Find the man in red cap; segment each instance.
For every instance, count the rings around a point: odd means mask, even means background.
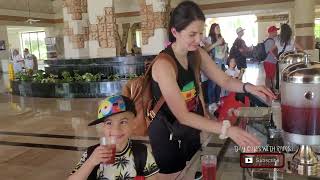
[[[275,41],[274,38],[276,38],[278,34],[277,35],[277,30],[279,30],[279,28],[277,28],[274,26],[270,26],[268,29],[268,38],[264,41],[265,47],[265,49],[268,55],[267,56],[264,62],[264,67],[266,75],[266,80],[265,82],[267,87],[273,89],[273,83],[275,76],[276,70],[276,66],[277,60],[275,56],[270,51],[274,46],[275,45]]]

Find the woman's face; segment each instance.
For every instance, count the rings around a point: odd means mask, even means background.
[[[220,34],[220,26],[218,26],[220,25],[216,26],[214,30],[215,32],[215,34]]]
[[[179,32],[175,31],[175,30],[173,27],[171,30],[176,39],[176,43],[180,44],[178,45],[189,51],[194,51],[198,49],[199,47],[200,42],[202,38],[204,29],[204,21],[198,20],[196,20],[191,23],[184,29]]]

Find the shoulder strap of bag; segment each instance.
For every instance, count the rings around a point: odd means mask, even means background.
[[[146,165],[147,159],[147,148],[144,144],[134,141],[133,140],[131,146],[134,159],[134,161],[137,173],[137,176],[144,176],[144,169]]]
[[[168,61],[174,68],[176,74],[176,78],[178,78],[178,70],[177,65],[174,59],[169,55],[165,53],[160,53],[156,58],[152,64],[152,66],[154,62],[158,59],[165,60],[163,61]],[[148,116],[152,118],[154,118],[162,106],[165,102],[165,100],[163,96],[161,96],[157,102],[155,104],[153,108],[149,113],[148,111]],[[151,71],[151,66],[149,66],[148,70],[150,69]]]
[[[284,54],[285,49],[287,45],[287,42],[285,42],[285,44],[282,50],[278,55],[278,59],[283,52]]]
[[[199,97],[202,107],[203,111],[205,116],[210,117],[207,115],[209,115],[205,107],[205,103],[204,99],[203,92],[201,84],[202,84],[200,79],[201,79],[200,75],[201,65],[202,58],[201,57],[200,51],[199,50],[195,52],[194,65],[194,72],[196,83],[197,88],[198,86],[199,93]]]
[[[269,40],[273,40],[274,42],[274,39],[272,38],[268,38],[264,40],[263,43],[264,43]]]

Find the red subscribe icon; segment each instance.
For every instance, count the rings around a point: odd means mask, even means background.
[[[285,164],[285,157],[283,153],[244,153],[240,154],[240,167],[243,168],[283,168]]]

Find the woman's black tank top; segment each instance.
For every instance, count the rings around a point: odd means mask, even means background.
[[[197,86],[196,83],[194,72],[193,62],[196,60],[194,54],[194,52],[188,52],[188,69],[186,69],[180,64],[175,55],[173,51],[171,45],[161,52],[167,54],[171,56],[174,60],[177,66],[177,82],[180,89],[180,91],[183,96],[188,108],[189,112],[194,112],[200,115],[204,115],[203,114],[202,106],[198,97],[199,91]],[[159,87],[157,82],[152,79],[152,92],[154,99],[153,103],[157,102],[157,101],[162,95]],[[176,120],[175,116],[173,114],[169,108],[166,103],[164,103],[160,110],[162,112],[166,115],[169,121],[172,122]]]

